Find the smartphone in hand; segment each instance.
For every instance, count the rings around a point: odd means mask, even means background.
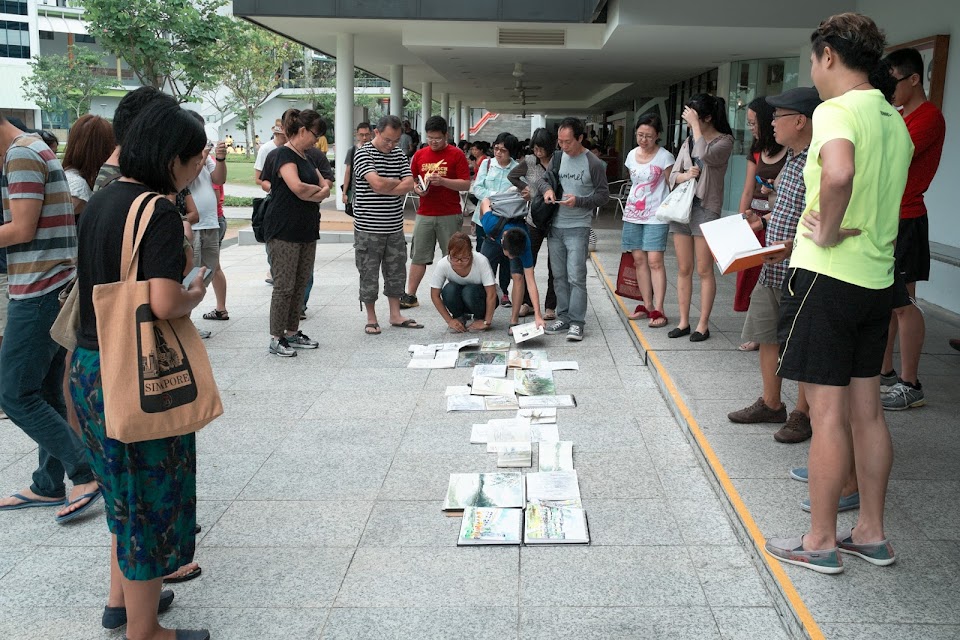
[[[203,267],[194,267],[186,276],[183,281],[183,287],[188,288],[198,276],[202,268]]]

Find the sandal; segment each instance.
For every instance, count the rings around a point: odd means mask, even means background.
[[[180,583],[192,580],[202,575],[202,568],[198,565],[194,568],[184,573],[180,573],[185,567],[190,565],[185,565],[174,572],[163,577],[163,584]]]
[[[742,344],[738,347],[738,350],[743,352],[756,351],[759,349],[759,343],[751,341],[750,342],[746,342]]]
[[[649,312],[649,320],[648,326],[652,328],[660,328],[665,326],[669,321],[667,317],[659,310],[654,310]]]
[[[415,319],[408,319],[404,321],[399,323],[391,323],[391,326],[399,328],[419,329],[423,329],[425,325],[419,324]]]
[[[633,313],[628,314],[628,318],[632,320],[640,319],[648,317],[649,313],[645,306],[641,304],[637,305]]]
[[[378,323],[370,323],[365,325],[365,333],[368,335],[377,335],[381,334],[381,330]]]
[[[229,315],[227,311],[223,310],[214,309],[213,311],[203,314],[203,319],[210,320],[216,320],[225,321],[229,320]]]

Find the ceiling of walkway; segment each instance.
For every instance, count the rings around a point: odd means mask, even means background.
[[[614,0],[608,4],[605,24],[524,23],[349,19],[314,17],[283,17],[267,15],[268,8],[245,18],[334,57],[339,33],[355,34],[355,65],[389,80],[391,64],[404,66],[404,87],[419,93],[423,82],[432,82],[434,100],[445,91],[451,100],[497,112],[565,113],[613,108],[627,99],[666,95],[669,85],[732,60],[797,55],[820,20],[834,13],[852,8],[854,3],[833,0],[775,1],[760,5],[749,0],[687,0],[683,5],[655,4],[638,0]],[[563,33],[564,45],[548,47],[499,44],[498,34],[503,29]],[[515,63],[522,63],[522,81],[527,88],[525,105],[517,104]]]

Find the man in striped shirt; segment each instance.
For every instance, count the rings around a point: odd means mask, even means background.
[[[353,160],[355,258],[360,277],[359,300],[366,306],[367,320],[365,331],[368,335],[380,334],[375,305],[378,296],[379,270],[383,272],[384,280],[383,293],[388,298],[390,325],[405,328],[424,328],[421,324],[400,315],[400,297],[405,294],[406,268],[406,243],[403,226],[403,203],[405,194],[413,189],[414,181],[407,158],[398,147],[402,130],[401,121],[395,116],[383,116],[378,123],[373,140],[356,150]]]
[[[38,135],[26,134],[0,116],[0,148],[5,150],[2,180],[3,223],[0,227],[0,244],[7,252],[9,291],[8,322],[0,353],[0,405],[14,423],[38,444],[39,464],[30,487],[0,500],[0,511],[63,505],[56,516],[59,523],[72,519],[99,497],[99,492],[80,440],[67,421],[62,387],[65,351],[51,338],[49,331],[60,310],[58,295],[75,274],[77,251],[75,220],[66,176],[56,156]],[[66,499],[64,473],[74,484],[70,497]]]

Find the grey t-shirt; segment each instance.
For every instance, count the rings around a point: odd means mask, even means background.
[[[571,195],[582,197],[593,195],[595,189],[590,172],[589,160],[587,156],[590,152],[585,150],[575,157],[571,157],[564,153],[561,160],[559,176],[564,196]],[[560,206],[553,225],[559,228],[591,227],[593,209]]]

